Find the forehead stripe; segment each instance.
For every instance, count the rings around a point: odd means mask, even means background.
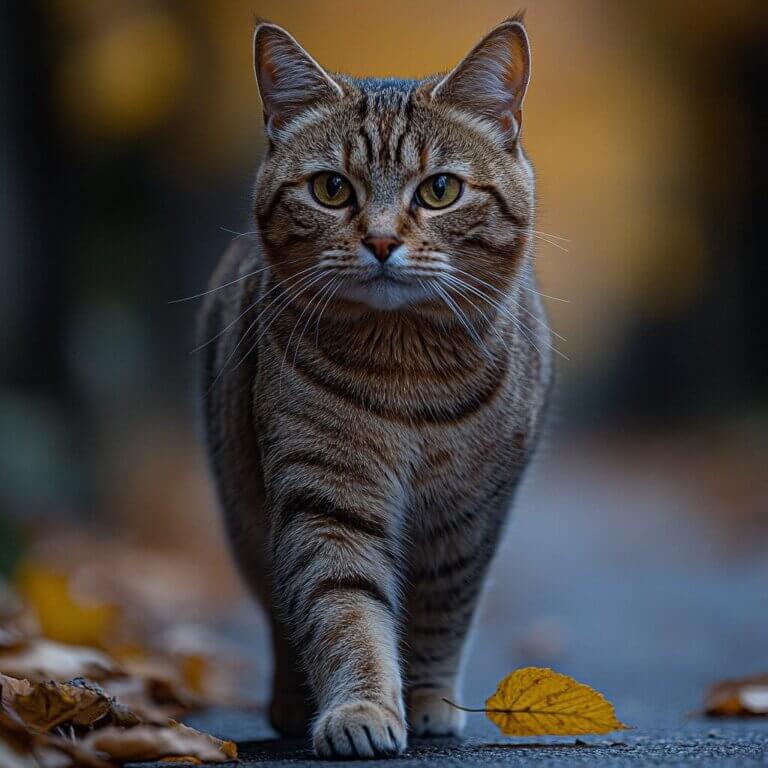
[[[373,153],[374,155],[373,144],[371,138],[367,131],[367,130],[364,124],[359,130],[359,134],[363,139],[366,151],[366,159],[368,164],[371,164],[373,160]]]

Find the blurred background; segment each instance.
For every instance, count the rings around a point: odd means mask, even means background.
[[[648,719],[662,679],[665,705],[676,715],[699,702],[702,685],[721,676],[768,669],[768,367],[765,362],[764,281],[768,5],[758,0],[643,2],[530,0],[526,17],[533,45],[533,78],[526,104],[524,142],[538,172],[539,210],[537,263],[558,339],[558,379],[547,438],[525,487],[497,563],[468,664],[467,702],[476,705],[512,667],[540,662],[580,676],[618,698],[626,721]],[[250,182],[264,146],[250,48],[255,14],[283,24],[328,68],[358,75],[418,76],[449,68],[493,25],[517,9],[499,0],[392,0],[351,5],[340,0],[108,0],[51,0],[0,5],[0,568],[0,576],[35,609],[46,634],[67,642],[106,643],[100,606],[79,604],[76,587],[86,568],[91,582],[111,582],[110,603],[152,606],[158,622],[179,616],[226,636],[251,661],[248,696],[259,699],[270,670],[258,616],[229,563],[197,436],[193,343],[196,302],[168,303],[204,290],[216,260],[235,232],[247,232]]]

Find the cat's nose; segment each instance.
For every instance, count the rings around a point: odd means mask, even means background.
[[[362,239],[362,243],[372,252],[379,262],[384,263],[398,246],[402,245],[402,241],[394,235],[388,235],[376,233],[370,233]]]

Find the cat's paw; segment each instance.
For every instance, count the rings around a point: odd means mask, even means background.
[[[269,719],[272,726],[280,735],[287,737],[306,737],[309,731],[313,710],[309,701],[301,693],[274,693],[269,708]]]
[[[405,723],[395,710],[369,701],[358,701],[340,705],[321,714],[313,727],[313,744],[317,756],[323,758],[367,758],[393,756],[399,754],[405,749],[407,742]]]
[[[466,718],[465,713],[447,704],[442,698],[453,699],[454,692],[447,688],[420,688],[411,692],[409,696],[409,722],[411,733],[418,737],[445,737],[449,736],[458,737],[462,734]]]

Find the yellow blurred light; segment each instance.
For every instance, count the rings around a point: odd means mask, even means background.
[[[178,25],[169,13],[156,9],[113,21],[106,29],[95,32],[91,38],[72,46],[65,53],[58,79],[59,99],[66,118],[79,133],[89,137],[126,139],[141,136],[161,126],[173,115],[184,89],[188,67],[187,47]]]

